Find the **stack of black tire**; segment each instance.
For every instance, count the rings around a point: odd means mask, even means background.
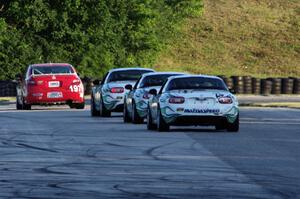
[[[252,77],[250,76],[244,76],[243,79],[243,85],[244,89],[243,90],[244,94],[252,94]]]
[[[261,79],[257,78],[252,78],[252,94],[258,95],[261,94]]]
[[[0,97],[9,97],[16,96],[16,83],[12,81],[8,80],[6,81],[0,81]]]
[[[293,78],[294,80],[293,94],[300,94],[300,78]]]
[[[233,77],[218,76],[223,79],[229,89],[233,89],[237,94],[242,94],[269,95],[274,94],[272,95],[287,94],[300,94],[300,78],[296,78],[292,77],[288,78],[270,78],[262,79],[256,78],[249,76],[231,76]]]
[[[243,77],[241,76],[234,76],[232,77],[233,81],[233,89],[234,89],[236,93],[241,94],[245,93],[244,92],[244,84]]]
[[[282,81],[282,91],[281,89],[282,94],[292,94],[294,89],[293,90],[294,79],[288,78],[283,78]]]
[[[279,78],[268,78],[267,80],[271,81],[272,83],[272,85],[271,94],[275,94],[276,95],[281,94],[282,82],[283,81]]]

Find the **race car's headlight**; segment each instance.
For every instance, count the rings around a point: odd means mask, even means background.
[[[169,103],[176,104],[183,104],[185,102],[185,98],[183,97],[173,97],[169,98]]]
[[[218,99],[219,103],[224,104],[232,104],[233,102],[232,98],[230,97],[219,97]]]
[[[114,87],[110,89],[110,92],[113,93],[123,93],[124,92],[124,88],[122,87]]]

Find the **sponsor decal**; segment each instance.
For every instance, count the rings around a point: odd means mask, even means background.
[[[218,109],[185,109],[184,112],[187,113],[213,113],[215,114],[220,112],[220,110]]]

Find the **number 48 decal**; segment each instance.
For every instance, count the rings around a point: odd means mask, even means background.
[[[81,89],[81,87],[77,85],[71,85],[70,88],[71,92],[79,92]]]

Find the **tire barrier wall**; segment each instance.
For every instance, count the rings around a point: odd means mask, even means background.
[[[300,78],[291,77],[287,78],[270,78],[262,79],[256,78],[249,76],[231,76],[233,77],[218,76],[222,78],[228,87],[229,88],[233,88],[236,93],[239,94],[244,94],[267,95],[274,94],[272,95],[287,94],[300,94]]]
[[[300,94],[300,77],[294,78],[296,77],[284,78],[273,78],[261,79],[248,76],[231,76],[233,77],[218,76],[223,79],[229,89],[233,89],[238,94],[243,94],[268,95],[272,94],[276,95],[281,94]],[[0,97],[11,97],[16,96],[16,81],[6,80],[8,81],[0,81]],[[92,83],[92,79],[85,77],[82,79],[85,90],[85,95],[90,95],[91,91]]]
[[[16,83],[12,81],[0,81],[0,97],[11,97],[16,96]]]

